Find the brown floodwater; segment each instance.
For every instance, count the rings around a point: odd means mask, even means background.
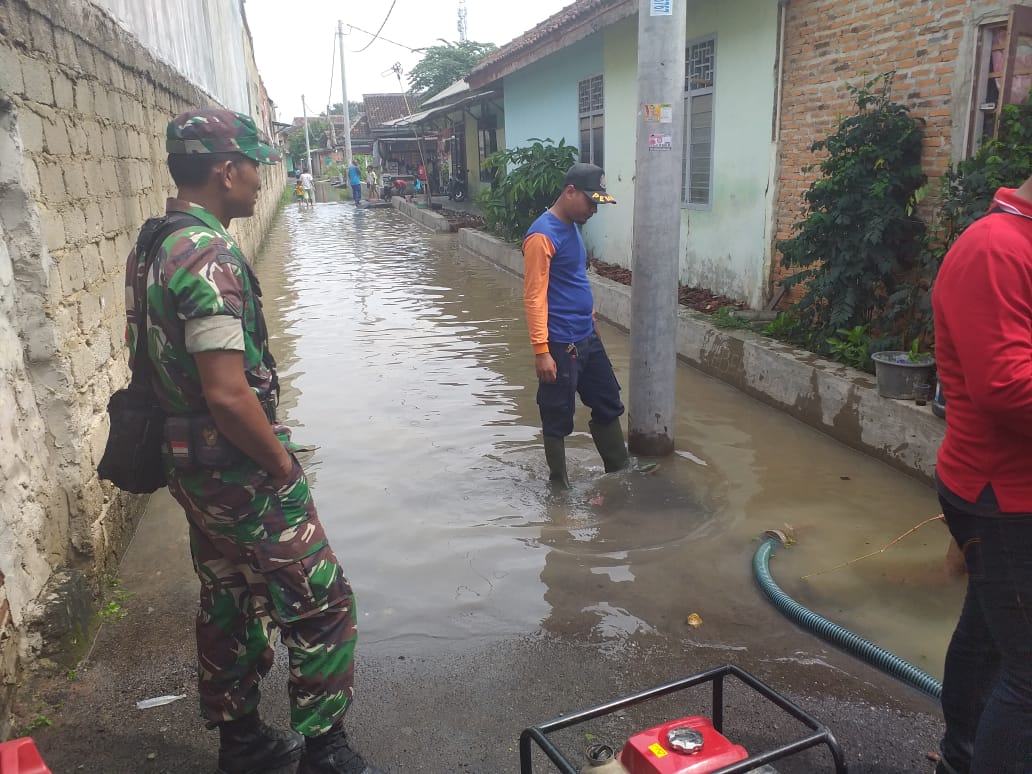
[[[772,658],[807,659],[806,652],[781,653],[769,637],[765,603],[752,580],[751,559],[761,532],[773,528],[791,531],[798,542],[774,556],[774,577],[796,600],[938,676],[964,584],[946,579],[940,569],[948,533],[936,522],[875,557],[803,580],[804,576],[877,550],[939,509],[930,488],[684,365],[678,366],[676,455],[662,461],[656,473],[604,475],[581,408],[568,448],[572,491],[556,494],[548,488],[535,396],[536,376],[523,317],[520,280],[460,251],[454,236],[432,235],[390,209],[358,209],[349,204],[324,204],[302,212],[288,206],[272,228],[257,262],[283,385],[281,410],[298,441],[319,446],[305,461],[324,525],[359,596],[359,619],[364,644],[442,643],[541,631],[618,648],[637,634],[657,634],[680,643],[728,651],[761,649]],[[605,324],[600,329],[622,385],[628,385],[628,337]],[[684,625],[691,612],[704,621],[697,630]]]

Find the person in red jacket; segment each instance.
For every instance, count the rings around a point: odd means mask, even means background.
[[[989,214],[972,224],[949,250],[933,287],[937,371],[947,404],[945,437],[937,457],[936,484],[947,525],[964,556],[969,581],[963,608],[947,652],[942,695],[945,728],[937,774],[1015,774],[1032,771],[1032,177],[1015,190],[999,189]]]

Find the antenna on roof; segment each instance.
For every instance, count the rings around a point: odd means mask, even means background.
[[[458,18],[457,27],[459,35],[459,42],[464,44],[467,40],[467,12],[465,0],[459,0],[458,7]]]

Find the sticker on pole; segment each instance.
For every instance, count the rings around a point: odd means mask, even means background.
[[[668,124],[672,123],[672,104],[668,103],[661,103],[655,104],[645,103],[643,107],[644,122],[649,123],[655,123]]]
[[[670,151],[673,149],[672,140],[672,136],[667,134],[654,133],[650,133],[648,139],[648,149],[650,152],[655,151]]]
[[[672,0],[650,0],[650,16],[672,16]]]

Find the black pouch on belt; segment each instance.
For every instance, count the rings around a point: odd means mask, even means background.
[[[170,416],[166,419],[164,433],[174,466],[177,470],[192,471],[198,468],[213,469],[221,469],[235,466],[244,459],[244,455],[220,431],[210,414]]]
[[[191,437],[193,454],[196,464],[203,468],[209,468],[220,469],[234,466],[243,460],[244,456],[218,428],[210,415],[191,416]]]

